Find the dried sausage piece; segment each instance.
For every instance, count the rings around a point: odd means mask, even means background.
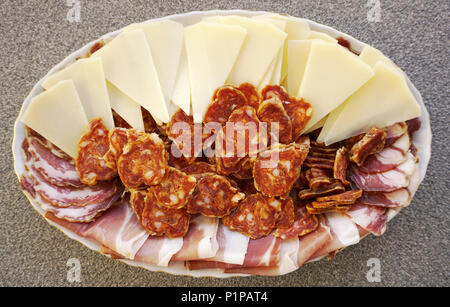
[[[257,114],[260,120],[267,123],[267,128],[269,132],[271,139],[271,143],[279,142],[286,144],[290,143],[292,138],[292,123],[288,115],[285,110],[281,101],[277,96],[262,102],[257,110]],[[276,132],[271,129],[273,124],[278,123],[278,128]]]
[[[305,206],[303,205],[295,205],[295,216],[293,225],[291,227],[284,229],[279,228],[272,234],[276,237],[278,237],[284,240],[293,238],[305,235],[317,229],[319,224],[317,217],[315,215],[309,214]]]
[[[117,165],[120,177],[124,185],[128,188],[144,188],[148,186],[159,184],[166,174],[167,163],[168,157],[165,150],[163,141],[154,133],[150,134],[144,133],[136,133],[132,130],[128,130],[128,140],[126,145],[124,146],[123,151],[117,161]]]
[[[254,182],[253,179],[251,179],[246,180],[238,180],[237,185],[238,183],[238,186],[241,191],[242,192],[247,195],[254,194],[258,193],[258,192],[254,186]]]
[[[160,184],[149,188],[154,194],[158,204],[165,207],[173,209],[179,209],[185,206],[190,196],[193,192],[196,184],[196,180],[195,177],[186,174],[172,167],[168,167],[166,175]]]
[[[81,182],[88,185],[94,185],[99,181],[110,180],[116,176],[117,176],[117,171],[115,158],[112,152],[109,151],[109,147],[108,129],[103,124],[101,119],[95,119],[89,123],[89,131],[82,136],[78,145],[78,155],[75,162],[76,169],[80,177]]]
[[[321,214],[329,212],[345,212],[349,210],[352,206],[353,205],[337,205],[329,207],[319,208],[320,207],[315,207],[311,204],[307,204],[306,207],[308,213],[313,214]]]
[[[281,210],[275,224],[276,229],[277,228],[289,228],[293,225],[295,216],[293,200],[289,197],[284,199],[280,199],[281,205]]]
[[[128,141],[128,130],[124,128],[113,128],[109,133],[109,141],[110,151],[114,154],[116,161],[122,153],[124,148]]]
[[[179,109],[172,117],[166,128],[166,132],[169,139],[173,141],[173,145],[171,149],[180,151],[171,153],[176,157],[180,152],[184,157],[189,165],[191,163],[201,154],[202,148],[202,124],[194,124],[192,116],[187,116],[183,110]],[[172,148],[176,146],[178,148]]]
[[[237,188],[233,187],[229,180],[225,177],[218,175],[212,175],[207,177],[200,179],[197,184],[194,192],[187,205],[187,212],[193,214],[200,213],[206,216],[213,217],[221,217],[230,214],[231,210],[238,206],[240,200],[244,198],[245,194],[239,192]]]
[[[345,192],[345,188],[342,184],[341,182],[334,182],[332,184],[317,188],[313,190],[314,189],[301,190],[298,194],[299,199],[304,200],[332,194],[340,193]]]
[[[362,196],[362,190],[351,190],[342,193],[329,196],[326,196],[320,197],[315,200],[318,202],[328,202],[333,201],[335,204],[340,205],[344,205],[353,204],[356,200]]]
[[[141,107],[141,111],[144,125],[145,132],[150,133],[154,133],[158,132],[158,126],[154,119],[150,113],[150,112],[145,109],[146,108]]]
[[[336,153],[336,155],[333,170],[333,177],[336,179],[340,180],[343,184],[347,186],[351,183],[346,179],[347,175],[346,174],[348,163],[347,153],[347,149],[345,147],[341,147]]]
[[[216,169],[215,165],[200,161],[199,162],[195,162],[189,165],[182,169],[183,172],[189,175],[196,175],[206,173],[216,173]]]
[[[255,159],[248,157],[243,158],[245,159],[240,160],[238,164],[240,167],[239,171],[236,172],[232,174],[235,178],[243,180],[246,179],[252,179],[253,177],[253,167],[255,160]]]
[[[374,154],[383,150],[385,144],[386,134],[384,130],[374,127],[369,130],[360,141],[353,145],[349,152],[350,160],[360,166],[364,163],[365,160],[369,155]]]
[[[302,99],[297,99],[289,96],[285,89],[281,86],[275,85],[267,85],[261,92],[261,96],[262,101],[266,100],[273,97],[278,97],[282,101],[284,108],[286,112],[290,118],[292,123],[292,139],[297,139],[300,135],[304,129],[306,125],[312,116],[313,109],[309,103]]]
[[[254,156],[259,152],[265,150],[267,145],[267,132],[264,125],[258,119],[255,109],[249,106],[244,106],[234,110],[231,114],[226,124],[219,133],[216,142],[216,159],[221,159],[224,166],[228,168],[234,166],[242,159],[247,156]]]
[[[232,230],[235,230],[254,239],[257,239],[269,235],[275,226],[282,207],[281,201],[271,197],[267,197],[259,193],[257,194],[249,195],[241,202],[238,208],[229,216],[225,216],[222,220],[223,224],[227,226]]]
[[[130,202],[137,215],[140,216],[139,220],[146,231],[153,236],[161,236],[165,235],[171,238],[182,237],[187,233],[189,225],[190,216],[185,209],[170,209],[159,205],[153,193],[146,191],[131,190],[131,195]]]
[[[237,88],[246,96],[247,100],[247,105],[252,106],[255,110],[259,108],[258,107],[260,102],[260,97],[257,90],[256,89],[252,84],[248,83],[243,83]]]
[[[269,150],[264,152],[256,159],[253,170],[253,173],[256,189],[262,193],[269,196],[283,196],[288,194],[299,177],[301,166],[308,153],[309,147],[306,145],[301,145],[294,143],[289,145],[277,144]]]
[[[222,126],[226,123],[230,115],[235,109],[243,106],[247,104],[247,99],[245,95],[239,90],[232,86],[226,85],[216,89],[213,95],[212,102],[207,109],[203,119],[204,123],[215,122],[220,123]]]

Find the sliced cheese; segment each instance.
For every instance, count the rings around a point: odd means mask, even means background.
[[[246,17],[232,15],[230,16],[217,16],[205,18],[209,21],[218,22],[231,25],[236,25],[245,28],[248,32],[246,39],[235,65],[228,79],[228,83],[235,85],[239,85],[246,82],[256,85],[260,84],[270,66],[283,46],[286,38],[287,34],[269,22],[261,21]]]
[[[308,23],[304,20],[296,17],[279,15],[280,14],[268,13],[261,16],[269,17],[273,20],[280,20],[286,22],[286,26],[284,30],[287,34],[287,36],[284,47],[283,56],[283,60],[280,79],[281,81],[285,80],[288,74],[288,60],[287,62],[288,51],[287,49],[288,41],[293,40],[304,40],[308,38],[310,34],[310,28]]]
[[[26,125],[40,134],[56,146],[73,158],[77,157],[79,139],[85,131],[89,123],[74,83],[72,80],[64,80],[59,82],[44,92],[32,98],[29,105],[23,115],[21,121]]]
[[[123,30],[126,31],[137,29],[141,29],[144,31],[147,42],[150,48],[154,64],[165,100],[166,104],[169,106],[175,83],[183,46],[183,25],[179,23],[169,20],[163,20],[163,21],[135,24],[130,25]]]
[[[188,64],[186,51],[184,47],[183,49],[178,70],[175,84],[172,96],[172,102],[177,106],[183,110],[189,116],[191,112],[191,97]]]
[[[142,115],[141,106],[134,101],[129,97],[122,92],[115,86],[108,81],[107,82],[107,87],[110,99],[112,109],[116,112],[132,127],[139,130],[143,131],[145,130]]]
[[[72,80],[75,86],[86,114],[87,118],[89,121],[100,117],[107,128],[110,129],[114,127],[114,123],[112,115],[110,102],[107,90],[106,88],[105,77],[101,60],[98,58],[90,58],[86,59],[80,59],[64,69],[48,77],[41,85],[47,90],[62,80]]]
[[[102,59],[103,66],[105,73],[106,79],[116,86],[120,90],[143,107],[148,110],[155,119],[165,123],[169,121],[169,114],[156,69],[154,65],[152,55],[145,36],[145,32],[141,29],[124,31],[111,41],[92,55],[92,57],[98,57]]]
[[[274,59],[266,72],[263,78],[258,86],[258,90],[261,91],[266,85],[271,84],[272,77],[274,72],[276,63],[276,59]]]
[[[389,66],[395,67],[397,70],[397,66],[387,57],[380,51],[368,45],[366,45],[359,56],[360,56],[361,60],[362,60],[373,68],[376,64],[377,63],[381,61],[382,62]]]
[[[291,40],[288,42],[287,53],[287,67],[288,71],[287,78],[287,89],[290,96],[296,96],[300,87],[303,77],[311,46],[311,40]]]
[[[212,97],[214,91],[225,83],[236,61],[247,34],[247,30],[243,27],[225,24],[206,22],[203,21],[185,28],[185,43],[187,58],[191,92],[192,107],[194,122],[198,123],[201,122]]]
[[[353,93],[372,77],[373,73],[372,69],[357,56],[349,52],[344,48],[337,44],[326,43],[319,41],[313,41],[311,47],[302,82],[297,96],[302,98],[309,102],[313,108],[313,114],[304,131],[306,131],[342,103]]]
[[[390,66],[382,62],[378,62],[374,68],[375,75],[344,103],[330,114],[326,122],[318,139],[328,145],[348,138],[355,135],[366,132],[373,127],[377,127],[382,128],[398,122],[405,121],[417,117],[421,115],[420,107],[410,90],[403,75],[398,71]]]
[[[309,37],[307,38],[312,39],[318,39],[327,42],[332,43],[336,43],[337,45],[338,41],[336,39],[325,33],[316,31],[310,31]]]

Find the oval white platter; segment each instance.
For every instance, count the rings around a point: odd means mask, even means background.
[[[100,38],[107,42],[119,34],[121,30],[111,32],[79,49],[68,56],[62,61],[51,69],[34,87],[23,103],[21,110],[15,122],[12,149],[14,160],[14,169],[19,179],[25,171],[24,165],[25,163],[21,148],[21,144],[25,137],[25,129],[24,125],[20,120],[32,97],[37,95],[42,92],[42,82],[50,75],[74,62],[77,57],[84,56]],[[421,122],[421,126],[414,136],[413,143],[418,149],[419,162],[420,184],[424,178],[431,154],[431,131],[429,115],[424,103],[420,94],[408,77],[404,74],[408,84],[413,94],[421,106],[422,114],[420,118]],[[167,267],[162,267],[126,259],[122,259],[122,261],[130,265],[142,267],[151,271],[158,271],[178,275],[184,275],[198,277],[218,277],[249,276],[244,274],[234,274],[224,273],[218,269],[188,270],[183,263],[176,263],[172,264]],[[169,19],[181,23],[186,26],[197,22],[205,17],[217,15],[230,15],[251,16],[269,13],[262,11],[228,10],[214,10],[202,12],[198,11],[175,15],[168,16],[161,18],[149,20],[145,22],[150,22]],[[309,24],[311,29],[328,34],[335,38],[342,37],[349,41],[353,50],[360,53],[366,44],[344,33],[338,31],[330,27],[305,19],[304,20]],[[83,244],[93,250],[100,252],[100,244],[91,240],[81,237],[70,230],[49,220],[46,220],[51,224],[63,232],[71,238]],[[25,193],[34,209],[44,217],[45,212],[36,204],[30,196]],[[388,220],[392,219],[400,210],[395,210],[391,209],[388,213]]]

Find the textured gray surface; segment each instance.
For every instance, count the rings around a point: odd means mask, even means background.
[[[0,126],[3,131],[0,135],[0,286],[265,286],[450,286],[450,222],[449,217],[450,159],[449,118],[449,4],[448,0],[424,1],[393,1],[381,0],[381,22],[368,22],[367,15],[371,1],[360,0],[356,1],[313,0],[309,1],[211,1],[93,1],[81,0],[81,23],[68,23],[66,0],[41,1],[21,0],[2,0],[0,6],[0,31],[1,35],[0,56],[0,101],[1,105]],[[336,28],[380,49],[404,69],[421,93],[431,116],[433,135],[432,157],[425,180],[420,187],[411,205],[400,213],[388,226],[386,233],[380,238],[372,236],[338,254],[333,261],[323,261],[309,264],[286,276],[219,279],[181,277],[134,268],[96,253],[68,238],[50,225],[33,210],[20,190],[14,171],[10,146],[13,135],[13,125],[23,100],[36,82],[52,67],[73,51],[104,34],[134,22],[195,10],[226,9],[233,8],[273,11],[307,18]],[[368,258],[379,257],[381,264],[381,283],[369,283],[366,278]],[[81,283],[67,282],[67,259],[77,257],[81,264]]]

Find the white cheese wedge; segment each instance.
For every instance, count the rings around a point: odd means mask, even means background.
[[[279,14],[270,13],[268,14],[264,14],[260,16],[270,17],[271,19],[284,21],[286,22],[286,26],[284,30],[287,34],[287,38],[286,38],[284,47],[283,56],[283,60],[280,79],[281,81],[285,80],[288,74],[288,60],[287,62],[288,51],[287,49],[288,41],[293,40],[304,40],[308,38],[310,34],[310,28],[308,23],[304,20],[296,17],[279,15]]]
[[[175,84],[172,96],[172,102],[177,106],[183,110],[189,116],[191,112],[191,97],[189,73],[186,50],[183,48],[178,70]]]
[[[380,51],[377,49],[368,45],[366,45],[362,51],[359,56],[362,60],[373,68],[380,61],[389,66],[391,66],[397,69],[398,69],[396,65],[387,57]]]
[[[103,67],[105,72],[106,79],[116,86],[120,90],[143,107],[148,110],[155,119],[165,123],[169,121],[169,114],[156,69],[154,65],[152,55],[145,36],[145,32],[141,29],[124,31],[103,47],[91,56],[102,58]]]
[[[260,84],[270,66],[284,44],[287,34],[275,26],[271,23],[240,16],[230,15],[232,16],[221,16],[207,17],[206,20],[216,22],[232,25],[236,25],[245,28],[248,32],[246,39],[235,65],[228,79],[228,83],[235,85],[240,85],[241,83],[248,82],[254,85]]]
[[[337,45],[338,41],[336,39],[325,33],[316,31],[310,31],[310,33],[308,39],[318,39],[327,42],[332,43],[336,43]]]
[[[346,101],[329,115],[320,135],[319,134],[318,140],[328,145],[368,131],[371,127],[377,127],[382,128],[398,122],[405,121],[417,117],[421,115],[420,107],[410,90],[403,75],[397,70],[382,62],[378,62],[374,68],[375,75]]]
[[[306,131],[342,103],[353,93],[372,77],[373,73],[372,69],[357,56],[337,44],[332,44],[319,41],[313,41],[300,88],[297,96],[302,98],[309,102],[313,108],[313,114],[304,131]]]
[[[276,63],[276,59],[274,59],[274,60],[269,67],[260,83],[257,88],[258,88],[258,91],[261,91],[266,85],[271,84],[272,77],[274,73]]]
[[[89,123],[74,83],[72,80],[64,80],[59,82],[44,92],[32,98],[29,105],[23,115],[21,121],[26,125],[40,134],[56,146],[73,158],[77,157],[79,139],[86,130]]]
[[[64,69],[48,77],[42,84],[43,88],[47,89],[47,90],[62,80],[72,80],[74,83],[87,117],[89,121],[100,117],[107,128],[110,129],[114,127],[114,123],[112,115],[110,102],[107,90],[106,88],[105,77],[101,60],[98,58],[89,58],[87,59],[80,59]]]
[[[290,96],[296,96],[300,87],[303,77],[310,51],[312,40],[288,40],[287,55],[287,67],[288,71],[287,76],[287,89]]]
[[[182,24],[169,20],[164,20],[147,23],[133,24],[123,29],[126,31],[137,29],[141,29],[144,31],[147,42],[150,48],[153,61],[156,70],[167,107],[170,109],[170,102],[174,88],[175,83],[183,46],[183,33],[184,29]]]
[[[185,28],[185,43],[187,58],[191,92],[192,107],[194,122],[198,123],[202,122],[203,117],[210,102],[214,91],[225,83],[236,61],[247,34],[247,30],[243,27],[217,23],[205,22],[203,21]]]
[[[145,130],[142,115],[141,106],[134,101],[122,92],[115,86],[108,81],[107,82],[107,87],[110,99],[112,109],[116,112],[132,127],[139,130],[143,131]]]

